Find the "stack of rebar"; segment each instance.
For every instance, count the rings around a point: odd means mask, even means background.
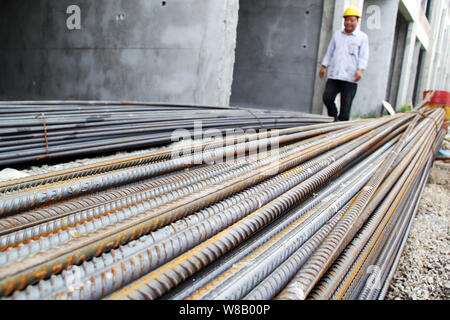
[[[42,101],[38,102],[0,102],[0,166],[41,161],[63,157],[68,157],[166,145],[174,141],[173,132],[178,129],[186,131],[192,136],[197,132],[213,129],[222,133],[232,129],[248,130],[277,129],[310,124],[331,122],[333,118],[299,112],[277,111],[267,111],[255,109],[159,104],[122,102],[81,102]]]
[[[375,119],[312,125],[251,133],[210,141],[198,142],[188,147],[175,147],[160,152],[124,157],[68,170],[33,176],[0,184],[0,296],[5,299],[257,299],[382,299],[399,258],[436,152],[445,135],[443,124],[445,112],[441,109],[421,110]]]

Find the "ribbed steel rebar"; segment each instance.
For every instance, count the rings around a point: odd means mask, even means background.
[[[112,261],[112,259],[101,258],[104,262],[100,264],[102,268],[96,275],[92,272],[87,273],[87,268],[83,266],[83,271],[76,279],[85,278],[82,284],[73,284],[68,288],[83,287],[76,292],[67,288],[63,291],[53,295],[55,297],[93,299],[101,298],[103,294],[108,294],[112,288],[118,289],[117,285],[123,285],[141,275],[158,266],[177,255],[185,251],[233,223],[244,216],[246,212],[250,212],[255,209],[241,204],[251,194],[258,197],[258,203],[264,202],[262,195],[269,187],[279,194],[282,186],[292,186],[326,166],[335,157],[346,153],[349,149],[341,147],[334,151],[329,152],[323,156],[308,162],[280,176],[276,176],[266,182],[200,212],[177,226],[170,226],[153,232],[150,237],[145,235],[145,240],[138,241],[138,245],[131,245],[126,255],[127,249],[120,250],[122,258],[128,257],[127,261],[143,261],[148,260],[152,262],[135,264],[121,260],[106,269],[107,261]],[[43,297],[38,295],[44,290],[28,289],[33,299]],[[94,288],[91,278],[96,277],[110,279],[101,281]],[[50,280],[55,288],[54,283],[67,283],[61,280]],[[226,209],[239,204],[240,211],[235,207],[230,210]],[[124,278],[120,281],[115,281],[119,274]],[[49,286],[43,283],[40,288]],[[246,203],[255,203],[254,199]],[[23,298],[24,294],[16,295]],[[65,275],[72,273],[68,270]],[[112,281],[114,285],[107,285]],[[43,291],[48,294],[49,289]],[[168,237],[173,233],[174,237]],[[83,264],[89,265],[89,261]],[[131,278],[126,275],[132,274]],[[89,269],[93,271],[94,266]],[[364,139],[361,136],[361,143]],[[136,270],[133,266],[139,267]],[[128,266],[125,270],[123,266]],[[276,183],[280,185],[277,188]]]
[[[193,193],[232,178],[239,176],[245,172],[253,170],[265,164],[278,160],[295,152],[298,152],[298,148],[293,148],[275,156],[269,156],[260,160],[243,164],[239,163],[236,167],[203,179],[198,182],[194,182],[180,187],[176,185],[164,185],[162,195],[157,197],[151,192],[144,192],[139,194],[133,194],[127,198],[118,200],[119,204],[113,203],[109,203],[101,208],[95,207],[92,214],[83,210],[80,214],[84,221],[76,223],[72,226],[66,227],[62,230],[47,236],[41,236],[38,241],[32,241],[10,248],[3,252],[0,251],[0,265],[13,262],[30,255],[57,245],[70,240],[83,234],[91,232],[101,227],[113,224],[137,214],[143,211],[136,209],[134,205],[149,200],[149,205],[145,206],[145,210],[149,210],[165,204],[181,197],[185,197]],[[19,239],[32,232],[32,230],[26,229],[0,238],[0,241],[7,240],[19,242]],[[60,221],[53,221],[49,224],[43,226],[48,230],[54,228],[61,229],[59,223],[55,228],[55,223]],[[328,162],[324,161],[320,161],[320,165],[326,166]],[[120,204],[125,205],[124,209],[120,209]],[[107,214],[99,213],[99,209],[103,209],[102,212]],[[308,172],[314,172],[310,168]]]
[[[228,128],[275,129],[318,123],[326,123],[332,120],[328,117],[293,112],[253,110],[238,108],[208,108],[192,106],[160,106],[156,105],[137,108],[137,104],[133,106],[127,105],[113,106],[110,110],[107,105],[101,106],[92,104],[85,110],[79,106],[69,107],[67,111],[61,111],[59,105],[28,105],[22,109],[20,104],[0,106],[0,114],[3,120],[0,124],[0,132],[6,141],[19,141],[13,148],[7,144],[0,147],[0,165],[14,164],[60,157],[66,155],[77,155],[103,151],[112,151],[154,145],[160,145],[170,142],[172,131],[178,128],[193,130],[197,121],[202,121],[203,128],[213,128],[224,133]],[[99,129],[97,136],[91,136],[92,140],[85,140],[85,130]],[[43,139],[29,138],[37,135],[41,137],[43,133]],[[134,130],[138,126],[142,130]],[[175,111],[177,116],[173,117]]]
[[[117,191],[113,191],[97,196],[93,196],[87,199],[77,200],[31,212],[14,216],[0,220],[0,245],[3,251],[6,247],[28,240],[34,239],[59,229],[78,225],[84,221],[93,219],[118,210],[129,207],[137,203],[166,194],[164,201],[168,201],[194,191],[195,186],[185,191],[179,189],[203,181],[207,184],[211,183],[206,179],[221,177],[225,179],[230,177],[220,175],[238,168],[245,170],[276,159],[274,156],[254,162],[256,157],[239,161],[212,165],[187,172],[180,173],[152,181],[152,182],[131,187]],[[288,154],[284,150],[290,150],[293,146],[280,149],[281,156]],[[175,195],[166,195],[177,190]],[[162,205],[155,199],[155,205]]]
[[[429,160],[425,167],[421,176],[421,180],[419,183],[419,187],[415,194],[415,200],[412,200],[412,203],[416,205],[409,206],[408,210],[412,211],[411,217],[401,244],[394,261],[385,279],[377,299],[382,301],[385,297],[389,288],[392,279],[398,267],[400,260],[401,255],[406,244],[407,238],[419,207],[418,208],[418,204],[424,190],[426,182],[430,174],[433,161],[436,157],[438,151],[447,132],[443,127],[439,133],[439,135],[434,144],[432,148],[434,152],[433,156]]]
[[[402,139],[393,149],[383,165],[371,179],[352,205],[350,209],[346,212],[341,220],[336,227],[324,241],[308,261],[297,274],[287,287],[282,291],[278,297],[280,299],[305,299],[315,284],[335,260],[362,225],[367,217],[362,218],[365,209],[393,163],[406,142],[407,137],[413,132],[414,126],[421,117],[417,115],[403,135]],[[437,111],[435,115],[442,119],[442,114]],[[373,201],[371,205],[377,205]]]
[[[240,299],[268,274],[282,262],[295,250],[300,246],[329,219],[362,187],[362,183],[358,182],[350,186],[348,191],[345,187],[341,190],[343,198],[339,198],[338,194],[333,194],[328,198],[332,199],[333,205],[325,204],[325,212],[319,207],[317,207],[306,215],[301,217],[290,225],[287,229],[259,248],[241,262],[235,265],[228,271],[217,279],[194,295],[195,299]],[[374,137],[361,146],[363,150],[374,143]],[[346,156],[353,158],[357,152],[350,152]],[[391,129],[386,129],[385,132],[381,132],[380,136],[386,135]],[[367,175],[367,180],[371,175]],[[343,162],[348,161],[346,158]]]
[[[398,206],[396,210],[404,213],[398,218],[391,223],[394,225],[390,232],[389,236],[383,247],[383,251],[379,253],[378,257],[373,266],[378,267],[373,270],[361,291],[358,300],[373,300],[377,298],[381,285],[385,280],[386,274],[388,271],[388,266],[392,264],[396,254],[399,250],[402,240],[405,235],[406,230],[411,218],[412,209],[407,212],[403,212],[405,203],[416,205],[415,201],[413,201],[413,195],[409,193],[409,197]],[[417,189],[418,185],[414,185]]]
[[[304,182],[288,191],[275,200],[254,212],[231,227],[223,231],[214,237],[202,243],[193,250],[186,253],[173,260],[165,266],[168,270],[166,272],[164,266],[150,273],[121,290],[117,293],[112,295],[112,298],[129,298],[137,297],[156,298],[172,287],[199,270],[203,266],[211,262],[224,253],[234,247],[248,237],[284,212],[286,208],[299,202],[306,195],[329,179],[363,151],[358,148],[357,152],[351,152],[342,158],[346,160],[340,160],[316,174]],[[133,289],[131,293],[128,292],[128,287]],[[201,265],[197,262],[201,260]],[[388,134],[384,131],[384,135]]]
[[[412,207],[406,216],[401,214],[409,202],[416,201],[424,182],[424,174],[431,163],[428,159],[442,135],[443,110],[421,110],[371,120],[290,128],[266,132],[234,132],[235,135],[188,144],[100,162],[75,168],[0,184],[0,201],[12,201],[8,206],[17,209],[16,214],[5,210],[0,221],[0,296],[4,299],[193,299],[350,298],[378,298],[386,287],[373,288],[373,280],[388,281],[402,248],[414,211]],[[49,128],[59,127],[61,136],[52,130],[53,143],[64,145],[64,131],[84,117],[92,117],[73,142],[89,141],[95,132],[115,137],[111,127],[99,125],[106,119],[119,122],[124,112],[119,106],[105,103],[95,116],[96,106],[80,112],[80,105],[68,105],[67,110],[55,111],[53,102],[42,106],[56,112],[47,117]],[[245,111],[249,115],[239,120],[237,116],[243,110],[218,110],[206,108],[196,114],[209,119],[206,127],[220,125],[222,115],[227,117],[222,129],[233,123],[249,129],[259,120],[260,128],[270,126],[273,114]],[[33,104],[18,105],[17,113],[11,112],[13,107],[3,108],[0,102],[0,112],[7,120],[2,130],[11,130],[13,121],[38,125],[42,119],[32,119],[39,107]],[[13,136],[31,149],[43,136],[41,131],[3,136],[0,145],[5,152],[21,149],[12,144]],[[130,119],[151,110],[155,119],[164,120],[166,111],[173,112],[177,107],[148,105],[130,107]],[[123,123],[121,130],[135,132],[139,127],[156,137],[160,134],[157,122],[145,126]],[[67,189],[91,181],[98,182],[91,189],[80,191]],[[186,119],[171,119],[173,127],[192,120],[192,113],[186,107]],[[283,120],[278,128],[298,120],[279,113]],[[140,174],[130,179],[119,175],[140,170]],[[370,264],[379,265],[379,273],[370,273]],[[101,177],[117,178],[121,181],[101,181]],[[156,172],[142,174],[149,167]],[[305,281],[298,287],[298,277]],[[283,295],[289,289],[292,296]]]
[[[177,287],[174,294],[168,293],[165,299],[184,299],[191,295],[230,267],[265,243],[269,238],[285,229],[301,216],[308,212],[321,203],[328,201],[330,193],[333,193],[347,185],[353,184],[359,179],[361,174],[369,168],[373,167],[372,161],[380,161],[380,155],[394,143],[395,140],[382,147],[366,159],[362,161],[338,178],[331,184],[321,190],[313,197],[309,199],[297,210],[293,209],[291,213],[279,219],[259,233],[238,247],[237,250],[227,253],[217,261],[214,262],[205,270],[200,271],[194,278],[190,278],[181,285]],[[177,289],[183,287],[180,291]]]
[[[122,205],[127,207],[135,203],[159,195],[206,178],[212,176],[216,176],[222,172],[245,165],[250,168],[256,164],[251,164],[253,158],[241,160],[246,162],[242,162],[230,161],[232,163],[220,164],[220,171],[214,170],[215,166],[194,170],[189,173],[183,173],[153,181],[151,183],[120,190],[100,195],[98,200],[94,197],[87,199],[88,203],[86,204],[86,199],[65,203],[59,206],[53,206],[34,212],[24,214],[0,220],[0,224],[3,224],[3,230],[0,229],[0,234],[5,234],[20,228],[25,223],[37,223],[37,218],[45,217],[48,219],[54,216],[66,215],[69,213],[73,213],[83,218],[78,219],[72,215],[70,217],[70,223],[74,224],[79,222],[83,219],[90,219],[103,213],[113,210],[118,210]],[[49,222],[46,226],[38,226],[31,232],[28,230],[20,232],[20,235],[14,234],[10,234],[4,237],[2,243],[5,245],[13,243],[13,240],[6,241],[4,238],[13,238],[15,242],[22,241],[26,238],[38,236],[38,229],[43,228],[45,232],[49,232],[56,228],[66,227],[69,225],[65,222],[69,217],[62,220]],[[308,146],[307,140],[289,145],[278,150],[276,156],[257,162],[260,164],[265,163],[287,155],[300,149]],[[327,140],[327,135],[318,140],[314,138],[309,140],[317,142]],[[125,197],[123,193],[129,194],[136,192],[140,193]],[[86,213],[83,209],[87,205],[90,212]],[[149,187],[154,188],[159,187],[143,193]],[[104,206],[100,207],[98,205],[104,203]],[[190,177],[187,181],[184,179]]]
[[[320,148],[308,148],[300,153],[287,157],[280,163],[270,164],[256,174],[252,172],[236,179],[232,179],[224,184],[220,184],[213,186],[207,190],[201,191],[192,196],[180,199],[160,208],[134,216],[124,221],[119,222],[112,226],[106,226],[86,236],[82,235],[68,242],[63,246],[22,259],[19,264],[10,265],[6,268],[0,266],[0,292],[7,295],[16,289],[20,289],[27,285],[68,267],[70,264],[78,263],[125,243],[182,217],[241,190],[247,186],[254,185],[284,166],[284,170],[319,154],[335,146],[339,145],[390,121],[383,120],[342,135],[340,139],[322,143]]]
[[[307,259],[329,233],[349,207],[349,203],[343,207],[312,236],[285,261],[242,298],[244,300],[268,300],[273,298],[278,293],[280,289],[284,287],[292,277],[301,265],[305,263]]]
[[[237,299],[241,298],[246,286],[251,287],[261,279],[265,277],[266,273],[270,271],[270,263],[269,252],[270,248],[267,243],[259,248],[254,248],[251,254],[238,264],[235,264],[226,274],[222,274],[216,284],[209,285],[209,288],[203,288],[201,293],[196,294],[195,298],[210,299],[220,298],[223,299]],[[274,296],[282,286],[283,282],[289,280],[295,271],[294,264],[291,262],[283,269],[266,278],[263,283],[259,285],[259,292],[254,291],[255,296],[248,296],[253,298],[257,296],[261,299],[268,299]],[[276,255],[289,254],[289,250],[293,250],[291,245],[285,244],[290,240],[279,239],[279,243],[282,243],[282,247],[274,249]],[[352,188],[356,187],[353,192],[353,194],[361,188],[363,183],[367,182],[370,176],[374,172],[370,172],[366,179],[358,182],[352,182]],[[313,213],[323,219],[328,216],[317,207]],[[311,248],[308,248],[305,252],[304,248],[301,255],[311,255]],[[296,262],[295,266],[300,267],[298,263],[300,257],[298,256],[291,260]],[[234,284],[229,284],[225,287],[224,281],[231,282],[234,275]],[[256,257],[260,258],[260,270],[255,270],[258,266]],[[213,294],[220,286],[225,288],[217,293]],[[329,197],[333,199],[338,198],[337,194],[333,194]],[[294,232],[299,232],[300,228],[298,226]],[[226,289],[236,291],[230,291],[227,295]],[[286,275],[288,271],[291,272],[289,277]],[[331,210],[336,210],[334,206]],[[275,262],[276,266],[279,263]]]
[[[394,191],[387,200],[386,205],[395,201],[389,208],[385,218],[377,227],[375,231],[367,242],[362,251],[357,258],[352,267],[348,272],[345,278],[332,296],[338,299],[345,297],[347,298],[356,299],[359,292],[364,284],[363,279],[369,273],[365,272],[379,254],[381,249],[394,225],[391,216],[395,214],[395,211],[398,206],[399,201],[403,200],[404,190],[411,187],[410,182],[399,184],[398,188],[404,189],[399,193]],[[414,172],[413,175],[403,177],[403,181],[410,180],[414,176]],[[419,164],[419,166],[415,168],[410,168],[409,173],[412,170],[416,171],[416,169],[422,165]],[[386,208],[381,207],[378,211],[386,211]],[[377,271],[375,269],[369,271]],[[398,213],[396,218],[398,219]]]
[[[107,188],[111,186],[123,184],[145,178],[169,172],[176,169],[194,166],[195,164],[211,162],[245,152],[250,152],[262,147],[275,146],[288,142],[297,140],[312,134],[301,132],[280,136],[271,137],[254,141],[250,141],[217,148],[209,150],[207,146],[203,152],[195,152],[186,156],[176,157],[162,162],[152,163],[136,167],[126,168],[112,172],[106,172],[100,173],[94,176],[80,177],[74,182],[61,181],[48,186],[43,187],[42,191],[38,188],[31,189],[30,191],[10,194],[6,194],[4,197],[0,198],[0,215],[11,214],[55,201],[69,198]],[[317,133],[323,131],[315,131],[313,135]],[[333,133],[328,137],[333,138]],[[184,152],[182,148],[180,152]]]
[[[412,198],[409,207],[406,209],[410,212],[407,213],[410,218],[407,226],[402,240],[396,254],[395,259],[392,264],[387,273],[386,278],[380,281],[382,285],[379,291],[380,291],[377,297],[378,300],[382,300],[384,299],[390,284],[392,278],[394,274],[397,269],[400,259],[402,253],[409,233],[413,222],[419,207],[419,202],[427,181],[431,168],[433,161],[431,156],[429,160],[423,171],[424,171],[418,184],[419,187]]]
[[[37,211],[14,216],[0,220],[0,247],[3,251],[9,246],[31,239],[36,239],[43,235],[53,232],[58,229],[79,225],[83,220],[90,220],[113,211],[118,211],[122,206],[129,207],[134,204],[180,188],[211,177],[215,177],[234,168],[239,168],[245,165],[250,169],[256,164],[249,164],[254,159],[244,159],[245,163],[241,161],[207,167],[194,170],[188,173],[182,173],[156,180],[146,184],[111,192],[86,199],[77,200],[57,206],[53,206]],[[294,152],[296,147],[301,145],[305,146],[305,142],[299,142],[279,149],[280,154],[257,162],[257,164],[267,163]],[[62,238],[66,240],[71,238],[70,233],[77,234],[91,231],[83,227],[78,230],[65,230],[69,235]],[[22,246],[18,249],[25,253],[16,257],[27,255],[26,248]],[[361,142],[366,138],[362,137],[355,140]],[[56,240],[47,243],[57,244]],[[187,193],[178,191],[177,194],[185,194]],[[166,198],[174,199],[175,195]]]
[[[334,265],[329,271],[327,276],[324,276],[322,282],[318,284],[314,294],[312,294],[312,298],[319,299],[329,299],[340,283],[345,274],[374,231],[379,225],[384,213],[382,209],[378,209],[371,217],[359,234],[346,249]],[[409,174],[412,169],[410,163],[414,164],[420,155],[419,148],[424,145],[427,145],[426,141],[428,137],[425,131],[419,138],[407,154],[401,157],[402,160],[389,176],[389,179],[383,182],[373,200],[376,204],[383,199],[384,206],[390,205],[390,201],[394,200],[386,196],[389,191],[391,195],[397,194],[405,179]],[[397,181],[397,189],[391,190],[392,181]],[[366,215],[371,215],[371,210],[367,207]],[[403,174],[403,180],[399,177]]]
[[[324,200],[319,206],[315,206],[314,210],[294,221],[290,220],[289,225],[292,235],[285,239],[280,234],[276,236],[276,240],[273,239],[257,248],[254,248],[249,255],[220,276],[216,280],[205,286],[192,296],[198,299],[240,299],[248,290],[252,288],[271,271],[283,261],[294,249],[300,245],[338,209],[353,195],[354,195],[371,176],[377,165],[365,164],[364,171],[371,167],[371,170],[365,172],[364,178],[355,179],[342,183],[339,191],[335,191]],[[298,262],[300,258],[298,254],[292,261],[296,261],[296,264],[289,263],[269,276],[259,285],[259,289],[252,293],[263,299],[268,299],[278,291],[281,287],[283,282],[289,280],[286,275],[286,272],[295,265],[299,267]],[[304,248],[299,250],[300,255],[310,255],[311,245],[307,244]],[[380,163],[379,157],[376,163]],[[252,294],[247,297],[252,298]]]

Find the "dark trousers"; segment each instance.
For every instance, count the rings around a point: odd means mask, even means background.
[[[357,84],[345,81],[329,79],[327,81],[325,90],[323,96],[323,101],[327,108],[328,116],[336,118],[335,120],[345,121],[349,120],[350,116],[351,106],[357,90]],[[339,92],[341,95],[341,100],[340,113],[338,118],[337,112],[337,108],[335,102],[336,97]]]

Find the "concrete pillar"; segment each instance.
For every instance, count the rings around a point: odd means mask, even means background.
[[[439,42],[438,40],[440,31],[441,22],[444,17],[443,12],[445,8],[445,1],[432,1],[431,6],[430,13],[431,29],[430,42],[429,47],[426,54],[423,68],[423,72],[420,92],[424,93],[423,92],[427,90],[431,90],[433,85],[433,81],[435,69],[436,59],[436,54]]]
[[[219,105],[226,106],[230,105],[231,90],[232,86],[235,60],[235,55],[237,36],[238,15],[239,7],[239,0],[228,0],[224,1],[225,9],[224,32],[223,52],[221,56],[221,60],[219,72],[219,89],[218,101]]]
[[[394,0],[381,1],[373,0],[365,0],[364,5],[363,18],[361,22],[361,30],[368,35],[370,49],[369,62],[368,67],[358,85],[358,90],[352,108],[352,112],[353,116],[372,116],[379,115],[382,107],[382,101],[386,99],[387,87],[389,83],[389,78],[394,41],[398,7],[398,1]]]
[[[447,6],[445,22],[441,30],[441,34],[440,41],[442,46],[441,49],[440,65],[437,74],[438,79],[437,88],[440,90],[445,90],[446,86],[445,81],[447,75],[449,71],[447,68],[448,64],[449,50],[449,16],[450,10]]]
[[[442,90],[443,82],[443,76],[445,73],[445,66],[447,61],[445,61],[446,53],[445,49],[448,43],[447,33],[446,31],[448,23],[448,12],[449,8],[443,8],[441,20],[440,22],[439,33],[437,40],[436,57],[436,62],[433,75],[432,76],[431,89]]]
[[[312,113],[319,114],[325,114],[324,109],[322,97],[324,89],[325,89],[326,79],[321,79],[318,75],[321,65],[322,60],[326,53],[328,46],[333,34],[334,17],[335,9],[335,1],[331,0],[324,0],[323,7],[319,45],[316,65],[316,69],[314,87],[314,92],[312,109]]]
[[[408,98],[408,90],[413,80],[411,77],[411,69],[413,66],[414,60],[414,56],[416,40],[416,24],[410,22],[408,26],[407,36],[406,41],[401,75],[399,85],[397,97],[397,103],[395,107],[398,108],[405,104],[409,104],[412,102]]]
[[[421,45],[420,41],[416,41],[415,43],[414,52],[411,65],[410,74],[410,79],[407,91],[406,101],[413,101],[414,91],[416,85],[417,73],[420,73],[419,58],[420,51],[421,49]]]

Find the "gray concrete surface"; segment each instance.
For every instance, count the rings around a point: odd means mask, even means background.
[[[322,11],[322,0],[309,0],[305,1],[293,0],[241,0],[240,5],[237,38],[236,58],[231,99],[231,105],[311,112],[319,41]]]
[[[0,99],[70,99],[139,100],[220,105],[228,105],[234,61],[235,36],[238,10],[238,0],[216,1],[192,0],[188,1],[178,0],[163,1],[149,0],[42,0],[38,1],[24,0],[1,0],[0,5],[0,71]],[[73,4],[79,5],[81,12],[81,30],[69,30],[65,24],[70,15],[66,13],[67,7]]]
[[[329,0],[323,0],[323,7],[320,36],[318,52],[316,63],[316,70],[314,86],[314,94],[312,104],[312,112],[316,114],[322,114],[327,115],[326,109],[323,103],[322,95],[325,89],[326,83],[325,76],[322,80],[318,75],[318,73],[321,67],[322,60],[326,53],[328,46],[333,34],[333,17],[335,14],[335,1]]]

